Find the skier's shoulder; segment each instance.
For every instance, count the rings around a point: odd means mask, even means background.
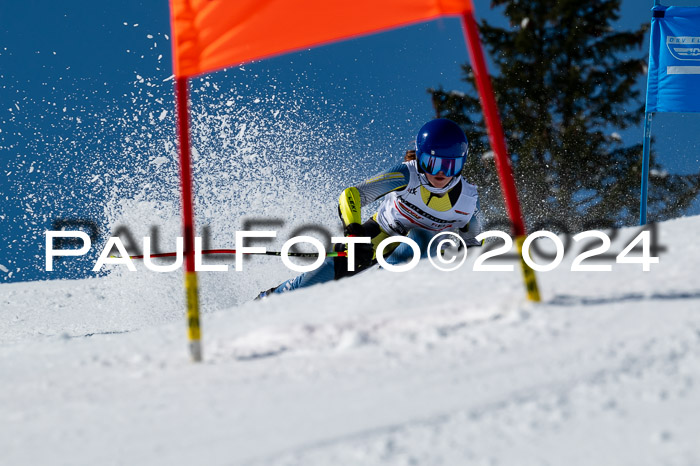
[[[362,184],[372,184],[380,182],[385,182],[393,180],[401,180],[407,183],[410,177],[410,169],[406,162],[401,162],[365,180]]]
[[[461,194],[464,196],[473,197],[478,199],[478,188],[476,185],[469,183],[463,175],[459,175],[461,182]]]

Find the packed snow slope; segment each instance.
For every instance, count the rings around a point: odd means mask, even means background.
[[[4,465],[66,464],[259,465],[673,465],[700,465],[700,264],[700,217],[672,220],[659,225],[660,262],[644,273],[640,265],[614,263],[612,272],[569,272],[576,249],[554,271],[537,274],[543,299],[539,305],[526,302],[519,272],[473,272],[474,253],[458,272],[438,272],[426,261],[407,274],[375,269],[359,276],[252,303],[253,291],[274,285],[280,271],[267,272],[264,262],[251,262],[250,272],[259,278],[237,295],[210,274],[202,274],[204,363],[188,361],[180,274],[116,273],[101,279],[1,284],[0,371],[0,463]],[[611,250],[619,252],[637,233],[634,228],[621,231]],[[241,272],[228,272],[233,289]],[[232,296],[229,306],[216,296]]]

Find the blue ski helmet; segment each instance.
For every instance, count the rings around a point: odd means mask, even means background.
[[[465,162],[468,151],[468,141],[463,131],[457,124],[450,120],[441,118],[429,121],[421,127],[416,139],[416,158],[419,171],[435,175],[442,171],[446,176],[451,177],[459,174]]]

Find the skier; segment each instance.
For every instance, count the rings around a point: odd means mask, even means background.
[[[348,257],[330,257],[317,269],[302,274],[266,291],[261,292],[256,299],[261,299],[273,293],[281,293],[353,275],[367,269],[377,263],[376,247],[385,238],[396,235],[408,236],[420,245],[423,258],[428,252],[426,246],[434,235],[444,231],[454,231],[462,237],[468,247],[482,245],[475,238],[481,231],[478,194],[475,186],[468,183],[460,174],[468,153],[468,142],[464,133],[457,124],[447,119],[435,119],[422,126],[417,135],[415,151],[407,151],[404,162],[380,174],[344,190],[339,199],[339,214],[343,223],[346,237],[371,237],[371,244],[355,244],[355,272],[348,271]],[[384,256],[389,264],[396,264],[411,258],[412,251],[408,245],[393,243],[384,249]],[[366,222],[361,222],[361,208],[384,196],[377,212]],[[348,245],[337,245],[344,248]]]

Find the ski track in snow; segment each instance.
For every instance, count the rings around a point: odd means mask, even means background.
[[[668,249],[648,274],[639,265],[617,264],[611,273],[568,273],[573,253],[553,272],[537,274],[544,303],[526,303],[519,273],[472,273],[473,256],[459,272],[440,273],[423,261],[412,273],[377,271],[258,302],[246,302],[284,272],[277,263],[251,260],[249,272],[201,275],[204,364],[188,362],[180,274],[116,273],[100,279],[2,284],[0,427],[1,464],[88,464],[405,465],[409,464],[452,465],[691,465],[700,463],[697,411],[700,406],[700,266],[700,217],[673,220],[660,225],[660,240]],[[635,228],[620,236],[631,240]]]

